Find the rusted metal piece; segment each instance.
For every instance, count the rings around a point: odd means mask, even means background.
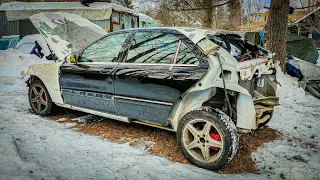
[[[207,55],[214,50],[218,48],[220,48],[220,46],[215,44],[211,47],[211,48],[205,51],[204,52],[205,55]]]
[[[257,120],[256,123],[257,128],[259,126],[257,125],[264,123],[271,118],[270,114],[267,114],[262,117],[261,116],[264,112],[269,111],[273,111],[274,109],[274,107],[272,106],[265,106],[258,104],[255,105],[256,115]]]
[[[265,123],[268,119],[270,119],[271,116],[268,114],[266,115],[260,119],[259,120],[259,124]]]
[[[268,107],[260,105],[255,105],[256,115],[257,116],[261,115],[262,113],[266,111],[271,111],[275,109],[271,106]]]
[[[274,65],[275,69],[279,69],[278,68],[280,64],[280,61],[276,61]]]
[[[279,102],[279,98],[275,96],[271,96],[267,97],[254,99],[254,104],[259,104],[265,106],[275,106],[280,105]]]

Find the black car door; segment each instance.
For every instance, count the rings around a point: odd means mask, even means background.
[[[137,30],[131,38],[126,49],[126,56],[123,57],[123,61],[119,64],[115,74],[114,84],[115,90],[115,101],[120,115],[136,119],[167,125],[169,113],[172,106],[179,98],[183,92],[192,86],[197,80],[193,79],[189,80],[182,80],[193,75],[192,69],[197,66],[198,60],[196,56],[189,55],[181,57],[181,61],[189,62],[189,64],[173,65],[179,56],[179,52],[182,42],[178,37],[164,30],[155,29],[153,30]]]
[[[62,94],[65,103],[74,106],[113,114],[117,114],[115,103],[113,97],[114,93],[113,76],[118,64],[118,58],[122,55],[121,50],[123,45],[128,38],[130,33],[128,32],[121,32],[119,33],[112,33],[85,48],[78,59],[77,64],[65,63],[60,67],[60,82]]]

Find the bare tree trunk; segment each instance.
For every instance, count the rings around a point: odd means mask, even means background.
[[[268,48],[271,52],[276,53],[273,59],[275,61],[280,61],[281,65],[280,65],[282,70],[285,71],[286,59],[286,51],[287,29],[288,20],[289,4],[289,0],[271,0],[270,9],[270,16],[268,21],[268,25],[267,29],[268,33],[268,40],[267,44]]]
[[[213,17],[213,2],[212,0],[208,0],[207,2],[207,0],[203,3],[205,3],[205,7],[208,7],[208,9],[205,9],[204,11],[203,24],[203,28],[208,28],[208,29],[212,27]],[[212,8],[209,8],[210,6]]]

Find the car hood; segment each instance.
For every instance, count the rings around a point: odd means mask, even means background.
[[[45,12],[30,16],[29,18],[33,24],[44,38],[48,44],[51,50],[58,58],[62,60],[68,55],[72,52],[78,51],[105,35],[106,33],[102,28],[81,17],[77,15],[67,13],[57,12]]]

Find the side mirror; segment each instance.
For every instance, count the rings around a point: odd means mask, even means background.
[[[77,63],[77,59],[76,55],[72,54],[73,55],[69,55],[67,58],[67,62],[71,64],[73,64]]]

